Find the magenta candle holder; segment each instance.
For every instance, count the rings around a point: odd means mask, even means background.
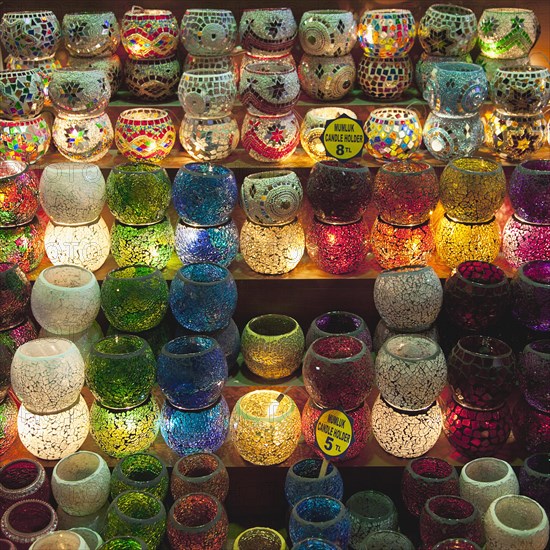
[[[523,263],[535,260],[544,260],[550,258],[550,224],[541,224],[528,222],[520,218],[517,214],[513,214],[508,220],[503,230],[502,239],[502,250],[507,261],[512,267],[517,268]]]
[[[531,405],[521,397],[517,402],[513,410],[512,423],[513,421],[513,433],[517,443],[529,453],[550,452],[550,413],[536,408]]]
[[[512,206],[519,217],[527,222],[545,224],[550,222],[550,159],[534,159],[522,162],[515,168],[510,179],[508,187],[508,193]]]
[[[520,355],[518,373],[519,382],[525,399],[530,405],[546,412],[550,412],[550,339],[544,339],[535,341],[527,344]]]

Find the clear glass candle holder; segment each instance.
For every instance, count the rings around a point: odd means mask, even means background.
[[[215,496],[220,502],[224,502],[229,490],[229,477],[225,466],[221,459],[216,455],[212,453],[199,452],[187,455],[179,459],[174,466],[171,476],[170,485],[171,495],[175,501],[184,496],[193,493],[205,493]]]
[[[515,268],[526,262],[537,260],[543,260],[550,257],[550,224],[538,224],[524,221],[514,213],[505,224],[502,235],[502,251],[507,262]]]
[[[508,191],[511,204],[515,211],[516,216],[527,222],[538,224],[545,224],[550,223],[550,185],[548,185],[548,179],[550,176],[550,161],[541,159],[523,161],[515,167],[509,182]]]
[[[372,349],[372,340],[370,332],[363,318],[356,314],[343,311],[330,311],[315,318],[312,322],[307,332],[305,342],[307,349],[318,338],[336,335],[356,337],[355,338],[365,343],[366,347],[370,350]]]
[[[534,453],[545,452],[550,448],[550,413],[532,406],[521,396],[514,406],[512,418],[512,428],[515,439],[520,448],[525,450],[530,454]]]
[[[298,66],[298,72],[301,88],[309,97],[323,101],[335,101],[343,98],[352,91],[356,78],[356,64],[351,54],[335,57],[313,56],[308,54],[304,54]]]
[[[9,450],[17,438],[17,417],[18,411],[17,406],[10,395],[6,395],[0,403],[0,430],[2,434],[2,438],[0,440],[0,456]],[[2,497],[0,492],[0,503]]]
[[[520,493],[537,501],[545,510],[547,514],[550,509],[550,453],[537,453],[526,458],[523,463],[518,475],[520,487]]]
[[[410,10],[398,9],[365,10],[361,16],[358,28],[358,40],[366,55],[372,58],[393,58],[406,55],[412,48],[416,34],[416,23]]]
[[[188,53],[192,55],[212,56],[230,55],[237,43],[237,24],[233,13],[226,9],[186,9],[181,22],[181,37],[183,45]]]
[[[43,113],[39,114],[35,117],[24,121],[16,121],[0,120],[0,155],[3,159],[24,162],[28,164],[33,164],[46,154],[49,148],[52,135],[49,125]]]
[[[30,500],[23,500],[14,504],[9,508],[5,512],[0,523],[0,529],[3,536],[13,543],[16,548],[21,549],[25,549],[29,548],[35,540],[56,530],[58,523],[58,519],[56,513],[50,504],[40,500],[28,499]]]
[[[167,309],[169,292],[167,283],[158,269],[141,265],[118,268],[108,273],[101,287],[101,306],[109,322],[117,329],[128,332],[139,332],[153,328],[161,322]]]
[[[266,546],[274,549],[272,550],[287,550],[288,547],[284,538],[279,532],[267,527],[253,527],[241,532],[235,540],[233,546],[233,550],[244,550],[248,547]]]
[[[386,107],[371,111],[364,127],[367,138],[366,143],[366,152],[379,161],[390,161],[406,159],[415,153],[422,143],[422,128],[417,114],[414,110],[394,107]]]
[[[533,406],[541,410],[550,412],[550,385],[548,384],[550,367],[550,340],[547,339],[533,341],[527,344],[520,355],[517,373],[524,398]]]
[[[2,320],[0,323],[0,330],[5,331],[18,325],[25,321],[28,312],[27,307],[31,294],[31,286],[26,276],[19,266],[14,263],[4,262],[0,264],[0,307],[2,311]]]
[[[181,66],[176,56],[161,59],[139,60],[127,59],[124,68],[125,75],[124,80],[129,91],[137,98],[143,101],[154,102],[160,102],[172,98],[176,93],[181,74]]]
[[[294,401],[287,394],[280,398],[282,394],[274,390],[255,390],[244,395],[238,400],[231,414],[230,423],[231,438],[236,450],[243,459],[253,464],[264,466],[278,464],[289,458],[296,448],[301,433],[300,422],[300,413]]]
[[[261,9],[244,9],[239,25],[240,42],[244,49],[256,55],[273,56],[290,53],[298,33],[297,25],[292,12],[290,8],[265,8]]]
[[[367,98],[377,101],[395,101],[401,98],[402,94],[411,86],[413,79],[413,67],[411,59],[407,56],[382,58],[378,57],[370,57],[363,55],[358,66],[357,77],[358,83]]]
[[[27,273],[35,269],[41,262],[45,252],[44,246],[44,227],[38,218],[34,217],[30,223],[19,226],[4,228],[0,228],[0,263],[10,263],[17,264],[23,272]]]
[[[0,161],[0,226],[4,227],[9,226],[15,226],[29,223],[35,215],[39,207],[38,196],[38,179],[34,173],[27,164],[19,161],[7,161]]]
[[[36,117],[42,110],[45,98],[44,89],[41,75],[34,69],[16,69],[14,70],[2,70],[0,73],[0,82],[3,88],[3,94],[0,100],[0,112],[3,118],[11,120],[17,120]]]
[[[357,23],[351,11],[333,9],[321,10],[309,10],[303,13],[299,24],[298,35],[301,46],[305,53],[316,56],[339,57],[350,53],[357,40]]]
[[[228,533],[228,519],[224,507],[216,497],[203,493],[194,493],[180,497],[173,505],[169,513],[167,529],[168,540],[172,548],[202,548],[206,550],[221,550],[224,546]]]
[[[62,29],[65,46],[69,53],[74,56],[88,58],[110,55],[115,53],[120,43],[120,30],[116,17],[113,12],[78,12],[65,14],[62,21]]]
[[[116,95],[122,83],[123,77],[123,72],[121,58],[116,54],[105,57],[82,58],[69,56],[67,62],[68,66],[79,68],[87,68],[103,70],[106,74],[111,90],[111,100]]]

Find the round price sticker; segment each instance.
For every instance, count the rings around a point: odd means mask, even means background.
[[[366,136],[360,121],[351,118],[347,115],[343,114],[335,119],[328,121],[322,134],[321,139],[328,155],[339,160],[347,160],[361,155],[366,140]]]
[[[316,444],[326,457],[335,457],[340,456],[346,453],[353,440],[353,424],[351,419],[343,412],[339,410],[327,410],[319,418],[315,426]]]

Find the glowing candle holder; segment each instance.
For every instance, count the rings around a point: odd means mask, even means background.
[[[67,63],[69,67],[81,69],[94,69],[103,71],[106,75],[111,91],[111,100],[117,94],[123,79],[122,64],[119,56],[115,54],[107,57],[91,58],[68,57]]]
[[[536,408],[529,404],[524,398],[520,398],[517,402],[513,410],[512,421],[512,428],[515,439],[521,449],[525,449],[530,454],[534,453],[547,452],[550,447],[550,413]]]
[[[545,373],[550,369],[550,341],[546,339],[528,343],[520,356],[518,374],[521,389],[524,397],[530,405],[540,410],[550,411],[550,389],[547,378]]]
[[[225,55],[227,56],[211,56],[187,54],[183,64],[183,72],[187,72],[191,70],[200,69],[212,69],[223,72],[231,72],[234,78],[234,82],[238,85],[239,79],[239,65],[235,56]]]
[[[550,187],[547,180],[550,176],[550,161],[546,160],[529,160],[521,163],[515,168],[510,179],[508,192],[512,206],[515,210],[516,215],[523,220],[528,222],[540,224],[550,223]]]
[[[537,453],[526,458],[519,472],[520,493],[535,500],[541,504],[547,513],[550,508],[550,459],[550,453]]]
[[[30,223],[20,226],[4,228],[0,228],[0,263],[10,263],[17,264],[25,274],[35,269],[40,263],[44,255],[44,228],[36,216]]]
[[[38,180],[33,171],[31,171],[28,165],[22,162],[6,160],[7,161],[0,161],[0,227],[18,226],[31,222],[37,211],[39,206],[38,197]]]
[[[158,102],[171,98],[175,95],[181,75],[181,67],[177,58],[174,56],[161,59],[139,60],[127,59],[124,67],[125,77],[125,82],[130,92],[138,98],[145,101]]]
[[[239,24],[240,41],[243,48],[257,55],[272,56],[290,53],[296,39],[298,30],[292,11],[288,8],[266,8],[262,9],[245,9]]]
[[[355,62],[351,54],[335,57],[315,56],[304,54],[298,67],[298,74],[302,90],[310,97],[324,101],[335,101],[343,98],[352,91],[356,78],[356,67]]]
[[[126,491],[131,490],[150,493],[159,498],[161,501],[165,499],[168,491],[169,477],[167,469],[162,460],[153,454],[145,453],[137,453],[127,456],[119,461],[113,470],[113,474],[110,478],[110,495],[113,499],[120,494]]]
[[[217,117],[229,115],[236,98],[237,90],[235,76],[231,70],[198,68],[186,70],[183,74],[178,86],[178,98],[186,113],[198,117]]]
[[[9,508],[5,513],[0,524],[2,535],[13,544],[13,548],[30,548],[34,541],[56,530],[58,523],[58,518],[56,513],[50,504],[39,500],[29,499],[16,503]]]
[[[368,349],[372,349],[372,338],[363,318],[353,313],[342,311],[333,311],[322,314],[313,320],[306,334],[306,349],[318,338],[335,335],[350,336],[354,337],[364,342]]]
[[[242,458],[253,464],[264,466],[278,464],[289,458],[296,448],[301,433],[300,422],[300,413],[294,401],[287,394],[280,398],[280,392],[272,390],[255,390],[244,395],[238,400],[232,412],[230,422],[231,437],[237,451]]]
[[[0,456],[8,451],[8,450],[17,438],[17,417],[18,411],[17,406],[10,396],[7,395],[0,404],[0,433],[3,435],[0,439]],[[0,502],[2,499],[2,492],[0,488]]]
[[[287,550],[286,542],[283,536],[279,532],[269,528],[263,527],[253,527],[241,532],[235,540],[233,547],[233,550],[245,550],[247,546],[255,547],[258,545],[267,544],[275,550]]]
[[[362,14],[358,28],[358,40],[366,55],[372,58],[391,58],[405,56],[412,48],[416,34],[416,25],[413,15],[409,10],[395,9],[380,9],[378,10],[367,10]]]
[[[120,43],[120,32],[118,23],[116,17],[113,12],[97,12],[91,13],[81,12],[65,14],[62,21],[62,31],[65,38],[65,47],[72,56],[88,58],[110,55],[115,53]]]
[[[7,160],[12,160],[24,162],[28,164],[32,164],[38,161],[49,149],[51,138],[50,128],[44,116],[40,114],[34,118],[22,121],[12,121],[0,120],[0,156]]]
[[[415,82],[420,93],[423,94],[428,80],[435,66],[443,62],[452,62],[471,63],[473,62],[470,54],[465,54],[461,55],[444,57],[433,55],[423,52],[417,61],[415,67]],[[448,5],[439,5],[446,8]]]
[[[316,56],[339,57],[350,53],[357,40],[357,24],[351,11],[339,10],[311,10],[303,13],[299,26],[299,38],[301,46],[305,53]]]
[[[393,101],[399,99],[412,83],[413,79],[413,67],[412,62],[408,56],[402,57],[392,57],[384,58],[363,56],[358,67],[358,82],[364,93],[369,99],[387,101]]]
[[[535,260],[542,260],[550,258],[550,224],[537,224],[524,221],[514,214],[508,220],[504,228],[502,238],[502,250],[506,259],[510,265],[517,269],[523,263]]]
[[[42,110],[45,98],[44,89],[41,76],[35,69],[20,69],[11,71],[7,70],[0,73],[0,83],[2,84],[3,94],[0,100],[0,112],[3,118],[14,120],[32,118],[38,115]]]
[[[530,64],[528,55],[512,59],[492,59],[480,53],[475,60],[475,63],[483,67],[487,76],[488,82],[492,82],[498,69],[502,68],[506,68],[526,66]]]
[[[181,36],[182,42],[187,52],[192,55],[211,56],[229,55],[237,44],[237,24],[234,15],[230,10],[220,9],[186,9],[181,22]]]
[[[32,544],[31,548],[34,550],[46,550],[49,548],[59,547],[66,548],[71,548],[77,550],[85,550],[88,545],[85,539],[79,534],[70,530],[58,530],[58,531],[41,536]]]

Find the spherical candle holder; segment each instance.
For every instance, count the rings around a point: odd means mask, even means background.
[[[273,56],[290,53],[297,35],[297,25],[291,10],[287,8],[267,8],[263,9],[245,9],[239,25],[240,42],[243,48],[256,55]]]
[[[445,56],[445,57],[433,55],[423,52],[417,61],[415,67],[415,82],[420,93],[423,94],[428,80],[431,76],[434,67],[440,63],[449,62],[473,63],[472,58],[469,53],[455,56]],[[439,5],[442,6],[447,7],[447,5]]]
[[[361,61],[359,62],[357,78],[360,86],[367,98],[379,101],[394,101],[399,99],[412,83],[413,79],[413,66],[409,56],[383,58],[362,56]]]
[[[27,313],[27,305],[29,301],[31,293],[31,285],[24,273],[16,263],[0,263],[0,307],[2,311],[2,319],[0,323],[0,330],[5,331],[22,323],[26,319]]]
[[[354,436],[352,441],[345,454],[337,457],[331,457],[331,462],[341,462],[356,457],[366,446],[372,432],[371,413],[368,403],[364,402],[357,408],[351,411],[346,411],[346,414],[350,420],[353,427]],[[325,456],[316,444],[315,427],[318,420],[326,410],[316,405],[312,399],[308,399],[302,412],[302,432],[306,443],[320,458],[325,458]]]
[[[357,40],[357,24],[351,11],[341,10],[311,10],[303,13],[299,26],[298,34],[301,46],[305,53],[316,56],[339,57],[350,53]]]
[[[199,452],[184,456],[177,461],[173,468],[170,483],[170,489],[172,497],[175,501],[184,496],[193,493],[206,493],[214,496],[222,503],[227,496],[229,488],[229,477],[226,468],[222,461],[217,455],[210,453]]]
[[[96,400],[92,405],[90,412],[90,432],[94,440],[101,450],[110,456],[119,458],[147,450],[156,438],[159,431],[159,419],[160,411],[157,403],[153,397],[149,397],[145,402],[136,407],[123,410],[112,410],[102,406]]]
[[[318,338],[336,335],[356,337],[355,338],[365,343],[366,347],[370,350],[372,349],[372,338],[363,318],[353,313],[342,311],[332,311],[323,314],[315,318],[312,322],[307,332],[305,341],[307,349]]]
[[[518,445],[529,453],[550,452],[550,413],[536,408],[529,404],[524,398],[520,398],[517,402],[513,410],[512,423],[513,434]]]
[[[179,31],[177,21],[173,13],[167,10],[144,9],[136,6],[124,14],[121,23],[121,33],[122,45],[132,59],[152,59],[165,58],[175,54],[177,49],[179,38]]]
[[[292,546],[292,550],[339,550],[339,546],[329,541],[322,539],[309,537],[300,541]]]
[[[450,320],[461,328],[471,331],[479,331],[493,325],[502,319],[510,306],[510,285],[504,272],[497,266],[487,262],[471,260],[460,263],[444,284],[444,307]]]
[[[289,376],[299,368],[302,359],[305,340],[303,332],[296,320],[285,315],[267,314],[251,319],[244,328],[241,338],[241,349],[245,363],[251,372],[264,379],[277,379]]]
[[[422,128],[417,113],[410,109],[385,107],[387,108],[376,109],[371,112],[364,126],[365,133],[367,137],[366,146],[367,153],[379,161],[384,161],[408,158],[415,153],[422,143]]]
[[[310,97],[324,101],[335,101],[343,98],[352,91],[356,78],[356,64],[351,54],[335,57],[313,56],[304,53],[298,67],[298,74],[302,90]]]
[[[222,395],[214,404],[206,408],[195,410],[185,410],[174,407],[169,400],[165,401],[161,411],[160,425],[161,433],[168,447],[181,456],[199,452],[215,452],[223,445],[229,430],[229,408],[225,399]]]
[[[438,224],[435,236],[437,252],[442,262],[450,268],[454,268],[463,262],[470,260],[482,261],[492,263],[498,255],[500,248],[500,235],[499,226],[494,216],[488,221],[477,223],[462,223],[445,214]]]
[[[221,550],[224,546],[228,533],[228,519],[224,507],[216,497],[203,493],[193,493],[182,497],[175,502],[170,510],[167,529],[168,539],[172,548],[203,548],[207,550]]]
[[[62,21],[62,29],[65,40],[65,47],[72,56],[88,58],[110,55],[115,53],[120,43],[120,32],[118,23],[116,17],[113,12],[93,12],[91,13],[81,12],[65,14]]]
[[[320,536],[324,539],[334,543],[343,548],[347,548],[351,537],[351,523],[350,514],[342,502],[330,496],[312,496],[300,500],[292,509],[289,522],[289,534],[292,542],[296,543],[308,537]]]
[[[52,136],[49,125],[42,113],[35,117],[24,121],[16,121],[0,120],[0,156],[7,160],[13,160],[23,162],[29,164],[33,164],[39,160],[48,151]]]
[[[34,541],[56,530],[58,523],[58,518],[55,511],[50,504],[40,500],[29,499],[13,504],[5,513],[2,517],[0,528],[3,536],[13,543],[14,547],[20,549],[26,549],[30,547]]]
[[[420,21],[418,28],[418,37],[423,48],[429,55],[446,57],[467,54],[475,47],[477,39],[477,20],[473,11],[465,7],[449,4],[437,4],[429,6]]]
[[[134,96],[144,101],[159,102],[173,97],[176,93],[181,74],[181,66],[176,56],[159,59],[139,60],[127,59],[125,65],[125,82],[128,89]]]
[[[213,56],[195,55],[187,54],[183,63],[183,73],[187,72],[191,70],[200,69],[212,69],[223,72],[231,72],[234,78],[235,84],[238,84],[239,78],[239,65],[235,56],[228,55],[224,56]]]
[[[132,550],[147,550],[148,548],[147,544],[140,538],[132,536],[116,536],[111,538],[100,546],[98,550],[121,550],[121,548]]]
[[[527,402],[532,406],[540,410],[550,412],[550,388],[548,384],[548,380],[547,373],[550,368],[550,340],[544,339],[528,343],[520,354],[517,372],[523,395]]]
[[[76,550],[85,550],[89,547],[85,539],[79,534],[70,530],[58,530],[58,531],[41,536],[29,547],[33,550],[46,550],[49,548],[64,548]]]
[[[234,446],[241,457],[252,464],[268,466],[281,463],[288,459],[296,448],[301,433],[300,422],[300,413],[294,401],[287,394],[282,397],[278,391],[270,390],[255,390],[244,395],[238,400],[231,414],[230,423],[231,436]]]
[[[442,399],[443,417],[443,428],[450,443],[461,455],[473,458],[483,456],[490,456],[506,442],[511,432],[511,411],[506,402],[494,409],[487,410],[470,408],[459,403],[451,393]]]
[[[519,472],[520,493],[537,501],[546,511],[550,510],[550,453],[537,453],[526,458]]]
[[[530,65],[529,56],[523,56],[511,59],[492,59],[480,53],[475,59],[475,63],[483,67],[487,76],[488,82],[491,83],[495,76],[498,69],[503,68],[518,67]]]
[[[17,437],[17,417],[18,411],[17,406],[10,396],[7,395],[0,404],[0,432],[2,436],[0,440],[0,456],[8,451],[8,450],[15,441]],[[0,502],[2,498],[0,489]]]
[[[168,492],[169,478],[168,472],[165,465],[162,460],[153,454],[143,453],[136,453],[122,458],[113,469],[113,473],[110,479],[110,495],[112,499],[124,492],[130,490],[149,493],[163,501]]]
[[[110,55],[112,56],[93,58],[81,58],[69,56],[68,61],[67,59],[68,66],[83,69],[87,68],[94,69],[98,69],[104,71],[110,86],[111,92],[111,100],[116,95],[122,83],[123,75],[122,63],[119,56],[116,54]]]
[[[392,329],[381,319],[376,326],[373,338],[373,345],[372,347],[373,351],[378,352],[381,348],[384,342],[393,336],[396,336],[404,333],[402,330]],[[429,338],[439,343],[439,335],[437,327],[437,324],[434,324],[424,331],[415,331],[415,333]]]
[[[178,98],[186,113],[198,117],[219,117],[229,115],[236,98],[237,90],[235,76],[231,70],[199,68],[185,71],[179,83],[178,92]]]
[[[213,226],[223,224],[227,222],[237,202],[238,193],[235,175],[231,170],[222,166],[209,163],[197,163],[185,164],[178,172],[174,180],[172,195],[175,209],[184,223],[197,226]]]
[[[364,540],[364,542],[367,546],[367,548],[374,550],[383,550],[386,548],[391,548],[397,550],[413,550],[414,546],[409,538],[397,531],[391,530],[372,531]]]
[[[521,265],[516,272],[511,284],[512,294],[512,314],[523,326],[536,331],[548,331],[550,327],[550,261],[542,260],[535,260]]]
[[[109,322],[117,329],[128,332],[139,332],[153,328],[161,322],[167,309],[169,292],[167,283],[157,269],[147,266],[134,266],[118,268],[108,273],[101,287],[101,306]]]
[[[52,475],[52,490],[54,498],[62,510],[73,516],[84,516],[95,513],[107,502],[109,495],[109,485],[111,474],[108,465],[100,455],[89,451],[80,451],[64,458],[55,465]]]
[[[30,223],[20,226],[4,228],[0,228],[0,263],[10,263],[17,264],[25,274],[35,269],[41,262],[45,252],[44,247],[44,227],[36,216]]]
[[[84,399],[81,395],[75,404],[59,412],[44,415],[40,415],[30,412],[24,405],[20,406],[18,416],[18,433],[22,444],[30,453],[44,460],[58,460],[77,451],[84,442],[88,434],[90,421],[89,411]]]
[[[481,546],[470,540],[465,538],[449,538],[437,543],[437,544],[432,547],[433,550],[481,550]]]
[[[0,227],[23,225],[30,222],[35,215],[39,207],[38,196],[38,180],[33,171],[29,171],[29,166],[23,162],[6,160],[7,161],[0,161]]]
[[[358,28],[358,40],[366,55],[372,58],[394,58],[406,55],[412,48],[416,34],[416,25],[413,15],[409,10],[395,9],[379,9],[377,10],[366,10],[361,16]]]
[[[211,56],[229,55],[237,44],[237,24],[234,15],[230,10],[220,9],[186,9],[181,22],[181,36],[182,42],[187,52],[192,55]]]
[[[517,166],[512,173],[509,184],[508,192],[512,206],[515,210],[516,216],[527,222],[542,224],[550,223],[550,187],[547,182],[550,175],[550,161],[542,160],[530,160],[524,161]]]
[[[257,545],[268,545],[275,550],[287,550],[288,547],[284,538],[279,532],[269,528],[263,527],[253,527],[241,532],[235,540],[233,546],[233,550],[244,550],[251,544],[253,548]]]
[[[504,256],[510,265],[517,269],[523,263],[535,260],[542,260],[550,258],[550,224],[537,224],[524,221],[514,214],[508,220],[503,230],[502,239],[502,249]]]
[[[17,120],[36,117],[42,110],[45,98],[44,89],[41,75],[35,69],[20,69],[18,70],[3,70],[0,74],[0,79],[3,89],[3,94],[0,100],[0,112],[3,118],[11,120]]]
[[[209,332],[221,329],[227,326],[235,310],[237,301],[237,293],[236,284],[230,272],[224,267],[211,263],[199,263],[187,265],[179,269],[171,285],[170,292],[170,307],[176,319],[184,328],[198,332]]]

